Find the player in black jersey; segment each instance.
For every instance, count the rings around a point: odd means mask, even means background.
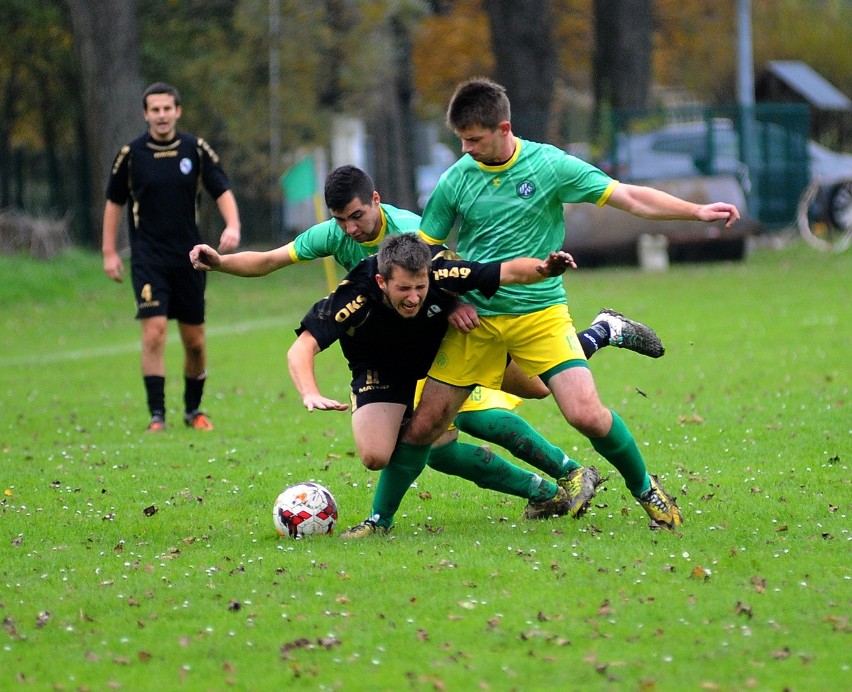
[[[432,248],[411,233],[386,237],[378,255],[363,260],[345,278],[333,293],[316,303],[297,328],[298,337],[287,354],[291,377],[307,410],[346,410],[348,405],[321,395],[315,378],[315,355],[339,340],[351,372],[352,427],[359,456],[367,469],[380,470],[387,466],[402,425],[413,409],[416,383],[428,372],[447,327],[447,317],[461,293],[476,289],[486,296],[493,295],[500,285],[536,282],[575,266],[567,252],[552,253],[545,261],[525,257],[502,263],[476,263],[460,260],[444,248]],[[486,448],[457,442],[457,431],[452,430],[436,444],[438,464],[429,464],[441,471],[462,477],[485,487],[527,498],[541,517],[569,512],[571,499],[564,488],[510,463]],[[385,476],[383,472],[376,493],[381,497]]]
[[[201,138],[177,131],[177,122],[182,112],[179,92],[170,85],[159,82],[148,87],[143,96],[143,115],[149,130],[122,148],[115,159],[107,185],[102,247],[105,274],[117,283],[123,280],[124,267],[116,243],[122,207],[130,201],[128,216],[132,281],[142,333],[141,367],[151,419],[147,429],[153,432],[164,431],[166,424],[165,387],[165,353],[168,319],[177,319],[184,350],[184,420],[187,426],[202,430],[212,430],[212,422],[200,408],[206,374],[206,344],[204,327],[206,274],[195,271],[188,260],[189,249],[201,242],[197,221],[202,185],[215,201],[226,226],[220,236],[219,251],[233,251],[240,242],[240,221],[236,200],[215,151]]]

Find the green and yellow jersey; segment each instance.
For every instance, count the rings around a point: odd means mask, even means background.
[[[386,204],[380,204],[381,218],[381,229],[376,239],[370,242],[358,243],[346,234],[334,219],[319,223],[305,230],[286,246],[293,262],[302,262],[327,257],[332,257],[349,272],[362,260],[377,253],[382,240],[388,235],[418,231],[421,217],[409,211]]]
[[[479,163],[466,154],[442,175],[425,208],[420,228],[421,236],[431,244],[444,244],[454,224],[458,222],[458,252],[462,257],[476,262],[505,261],[525,256],[544,259],[549,252],[562,249],[565,236],[563,209],[565,203],[588,202],[603,206],[617,182],[595,167],[551,145],[515,138],[516,146],[512,158],[505,164],[494,166]],[[490,301],[474,291],[465,297],[482,315],[525,314],[566,302],[562,277],[554,277],[533,285],[502,286]]]

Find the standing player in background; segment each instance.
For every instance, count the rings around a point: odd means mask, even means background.
[[[430,243],[443,244],[453,227],[458,224],[458,252],[467,259],[480,262],[500,261],[517,256],[543,257],[564,244],[564,203],[607,204],[644,218],[734,222],[740,215],[735,206],[725,203],[697,205],[655,189],[618,183],[596,168],[555,147],[518,138],[512,132],[509,100],[502,85],[479,77],[458,85],[447,110],[447,124],[461,140],[463,156],[442,175],[424,210],[420,233]],[[546,383],[567,422],[589,439],[594,449],[619,471],[629,491],[650,516],[652,528],[682,526],[683,513],[655,476],[649,475],[642,455],[629,429],[616,413],[603,406],[567,307],[564,283],[557,277],[532,286],[502,286],[490,301],[473,292],[465,296],[479,311],[481,326],[467,333],[449,329],[429,374],[421,399],[386,469],[393,473],[400,498],[425,465],[431,444],[442,435],[475,385],[499,386],[507,353],[530,377],[538,376]],[[374,511],[372,522],[386,521]]]
[[[123,280],[124,266],[116,245],[122,207],[129,201],[129,232],[131,259],[131,277],[142,334],[141,367],[150,416],[147,431],[158,432],[166,429],[165,376],[165,350],[169,319],[177,319],[184,352],[184,421],[187,426],[200,430],[213,430],[213,424],[200,408],[206,376],[205,301],[206,276],[193,270],[186,253],[201,240],[197,222],[202,185],[215,200],[225,225],[218,245],[222,252],[232,251],[239,245],[241,228],[236,200],[214,150],[203,139],[177,131],[177,123],[182,113],[180,95],[173,86],[159,82],[148,87],[143,95],[143,116],[148,126],[147,132],[123,147],[116,157],[108,181],[104,214],[102,249],[105,274],[117,283]]]

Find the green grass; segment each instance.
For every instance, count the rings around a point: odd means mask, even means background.
[[[180,356],[175,328],[170,335],[167,391],[173,425],[165,436],[148,436],[131,291],[102,277],[99,257],[76,252],[48,263],[0,257],[0,490],[6,490],[0,508],[0,688],[49,689],[303,689],[451,690],[642,689],[803,690],[849,688],[852,579],[850,552],[850,295],[852,255],[822,255],[798,245],[778,251],[758,250],[745,263],[676,266],[663,275],[620,269],[573,272],[567,279],[573,314],[581,328],[605,305],[653,323],[668,348],[659,362],[609,348],[592,361],[602,398],[626,419],[655,471],[684,508],[686,524],[679,532],[649,532],[645,516],[614,473],[583,520],[522,521],[523,503],[426,470],[404,503],[392,538],[349,543],[324,537],[297,542],[276,537],[270,507],[279,491],[292,482],[314,479],[332,489],[339,503],[343,527],[364,519],[375,479],[354,457],[347,413],[305,413],[286,373],[286,352],[301,314],[326,290],[320,266],[298,266],[255,281],[214,275],[209,284],[209,372],[205,403],[218,429],[203,435],[179,426]],[[526,402],[519,411],[576,458],[609,470],[547,401]],[[336,348],[319,359],[321,384],[330,395],[346,397],[348,378]]]

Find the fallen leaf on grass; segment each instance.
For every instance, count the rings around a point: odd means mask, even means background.
[[[710,570],[706,569],[699,565],[696,565],[693,569],[689,577],[695,579],[700,579],[706,582],[710,580],[711,574]]]
[[[756,592],[761,593],[765,591],[767,583],[765,578],[754,576],[751,578],[751,582],[754,587]]]
[[[848,616],[843,616],[829,615],[824,620],[832,625],[833,631],[843,633],[849,633],[851,630]]]
[[[605,599],[598,609],[597,614],[600,617],[607,617],[613,613],[612,609],[610,606],[610,601]]]
[[[331,636],[317,638],[315,642],[305,638],[299,638],[290,642],[287,642],[280,647],[280,655],[284,660],[289,659],[289,652],[298,649],[313,649],[318,646],[327,650],[342,643],[337,637],[330,635]]]
[[[736,602],[734,610],[735,614],[740,615],[744,615],[750,619],[753,617],[753,612],[751,606],[746,605],[739,601]]]
[[[523,632],[519,636],[522,641],[529,641],[533,639],[542,639],[554,643],[559,646],[568,646],[572,643],[564,638],[544,630],[538,629],[533,629]]]

